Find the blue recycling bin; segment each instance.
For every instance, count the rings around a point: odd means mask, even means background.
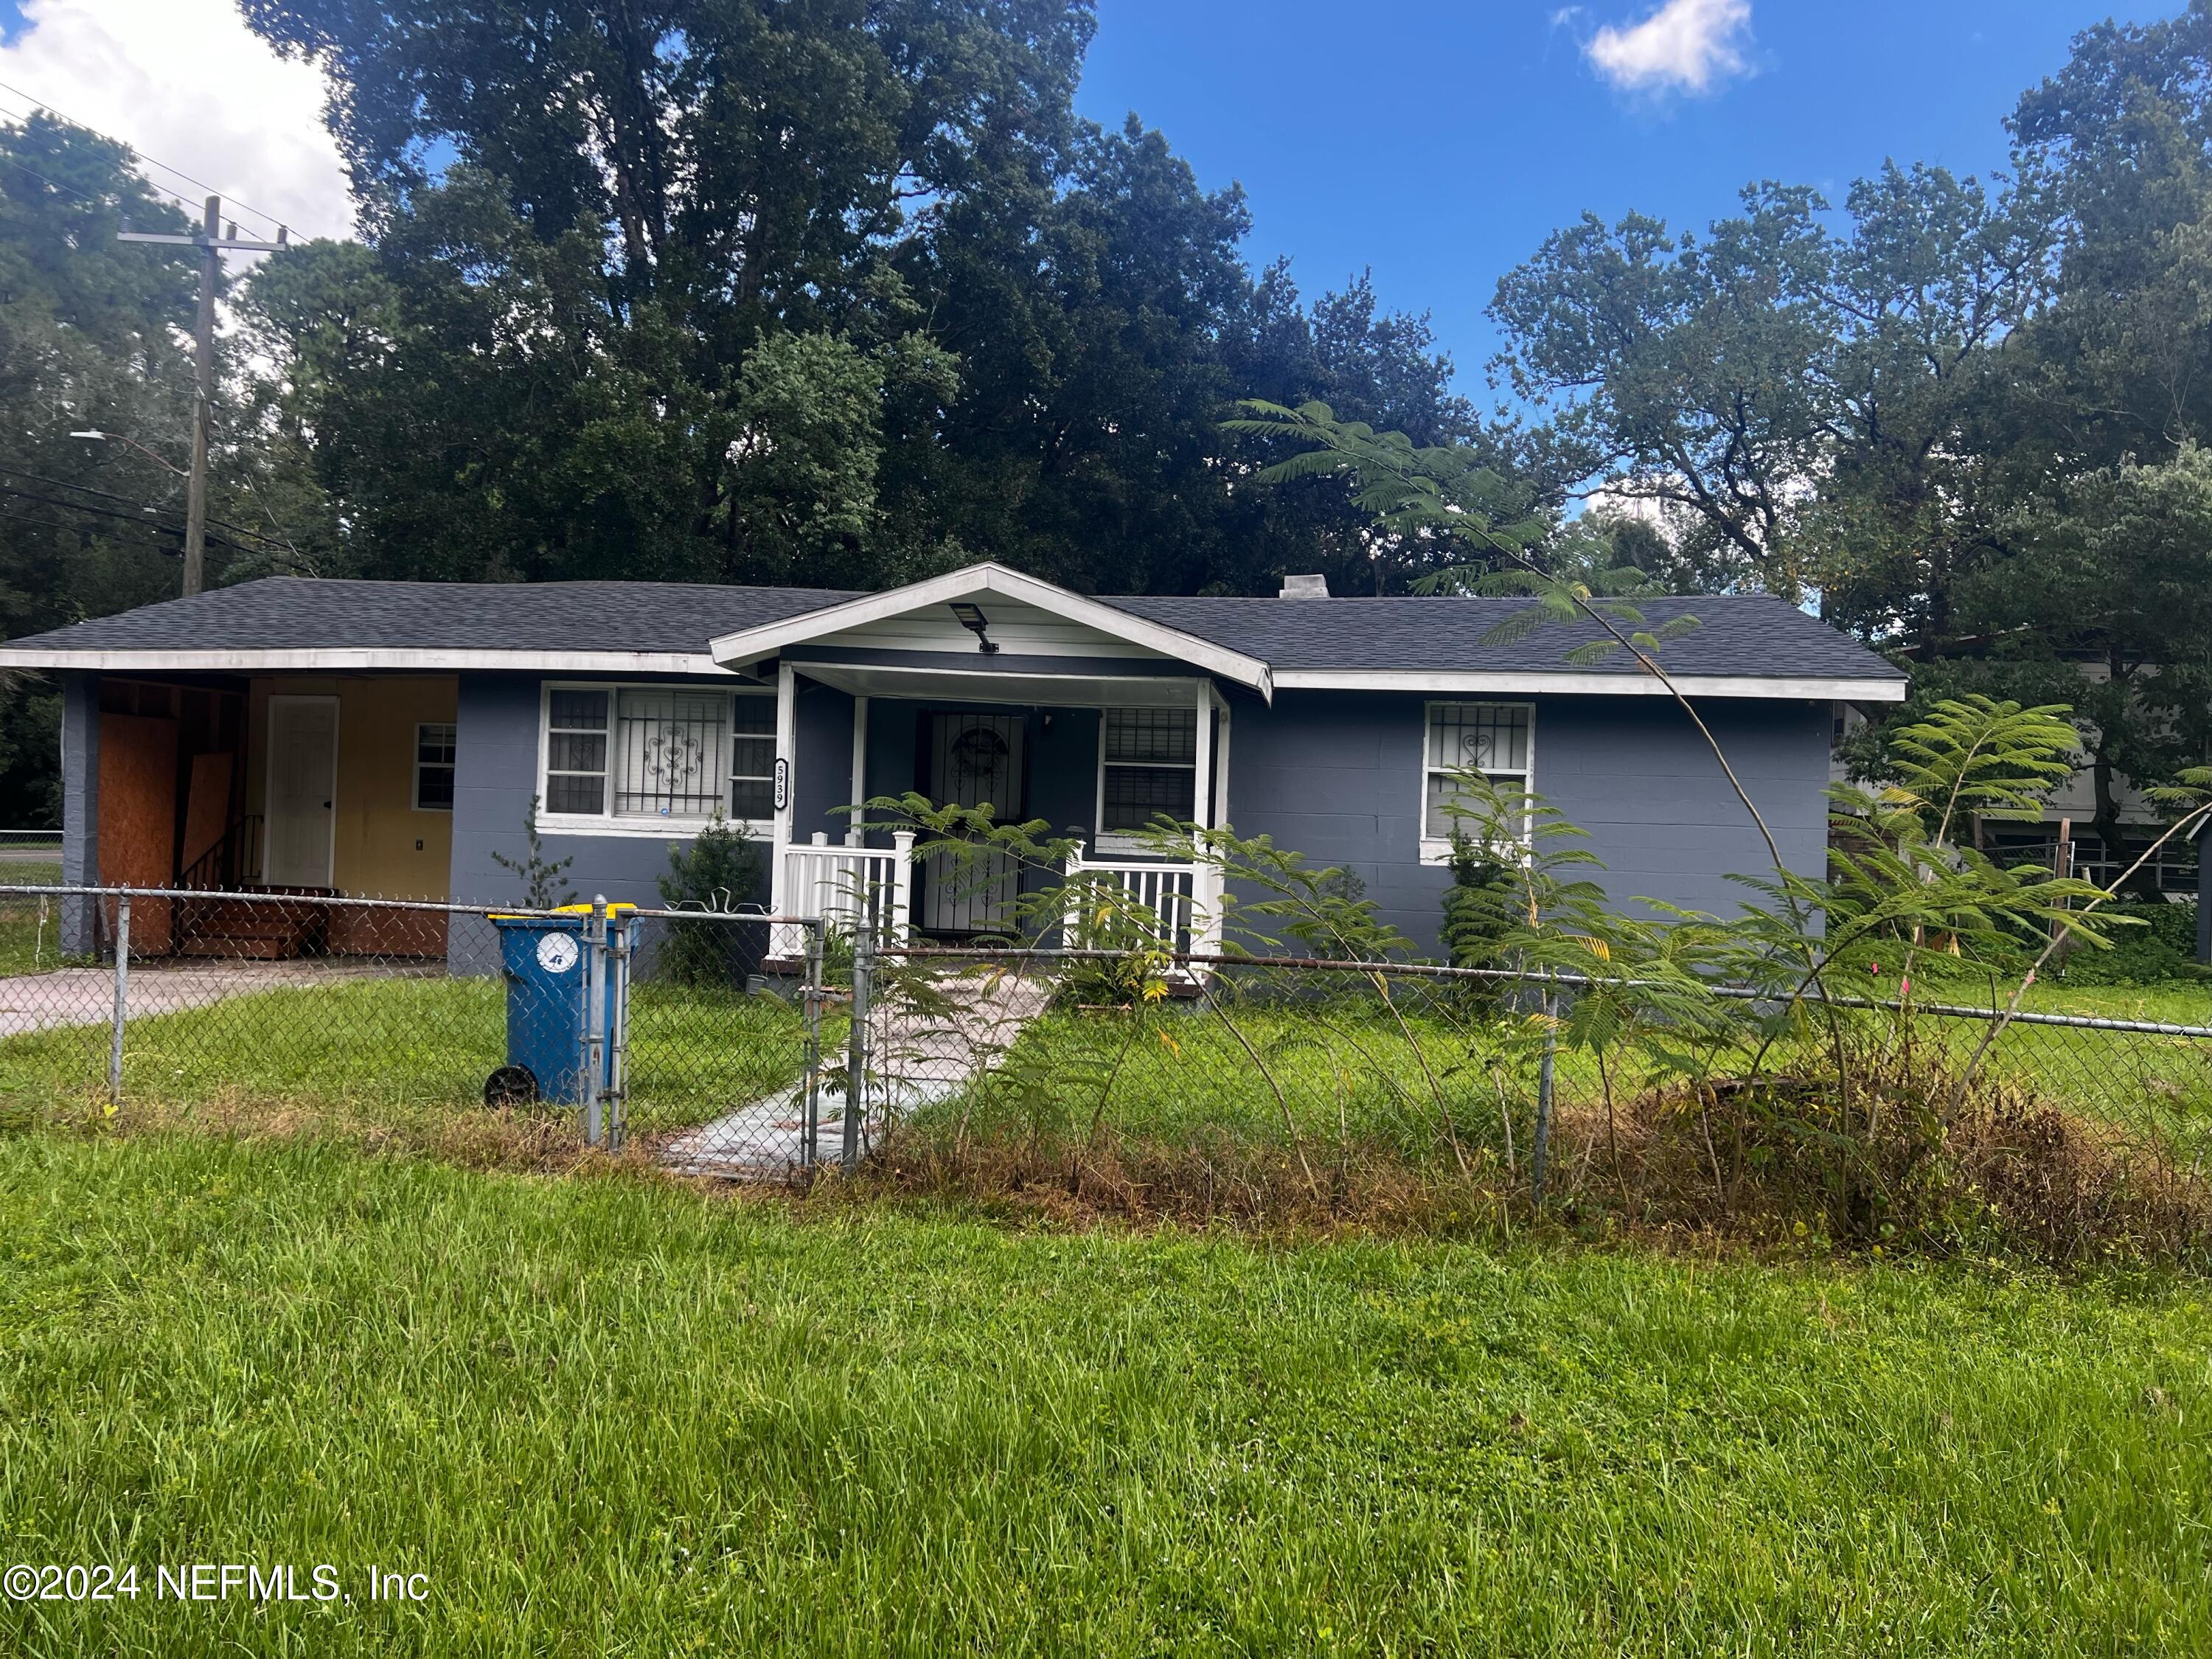
[[[493,915],[490,919],[500,932],[507,996],[507,1050],[505,1064],[487,1080],[484,1094],[489,1103],[514,1103],[533,1100],[570,1106],[587,1105],[594,1091],[590,1086],[589,975],[586,945],[592,907],[577,904],[550,915]],[[620,988],[611,975],[602,1011],[601,1087],[611,1085]]]

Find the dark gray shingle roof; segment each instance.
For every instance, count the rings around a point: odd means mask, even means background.
[[[1565,656],[1577,646],[1605,636],[1589,622],[1546,626],[1512,643],[1484,644],[1483,637],[1505,617],[1532,602],[1509,599],[1418,598],[1333,598],[1326,600],[1146,596],[1109,599],[1106,604],[1267,661],[1274,670],[1450,672],[1483,669],[1504,672],[1565,671]],[[1759,595],[1702,595],[1637,601],[1650,628],[1681,615],[1696,616],[1701,626],[1665,647],[1659,659],[1669,672],[1686,676],[1905,678],[1903,673],[1848,635],[1778,599]],[[1640,672],[1625,652],[1578,672]]]
[[[521,584],[423,583],[272,578],[162,603],[6,644],[51,651],[407,650],[612,651],[703,654],[712,639],[862,597],[847,591],[618,581]],[[1483,645],[1482,637],[1522,600],[1410,598],[1304,599],[1146,597],[1108,598],[1111,606],[1267,662],[1274,670],[1566,672],[1565,653],[1597,632],[1588,624],[1547,627],[1514,644]],[[1903,678],[1901,672],[1842,633],[1780,600],[1759,596],[1705,596],[1644,603],[1652,624],[1686,611],[1700,618],[1700,629],[1668,647],[1662,660],[1680,675]],[[1637,672],[1619,653],[1595,672]]]
[[[622,581],[499,584],[374,581],[279,577],[248,582],[83,623],[7,645],[85,651],[214,649],[605,650],[703,653],[711,637],[773,622],[855,597],[840,591]]]

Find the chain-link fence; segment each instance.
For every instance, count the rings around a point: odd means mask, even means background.
[[[59,830],[0,830],[0,882],[28,884],[58,884],[62,879],[63,834]]]
[[[1708,1017],[1657,1019],[1628,985],[1486,970],[1315,960],[913,947],[867,957],[865,1143],[884,1164],[925,1179],[1039,1190],[1150,1213],[1203,1217],[1303,1211],[1358,1217],[1510,1198],[1516,1204],[1696,1218],[1803,1200],[1832,1206],[1837,1226],[1877,1240],[1899,1225],[1958,1227],[1996,1200],[2072,1210],[2038,1222],[2063,1231],[2148,1190],[2197,1194],[2212,1124],[2212,1023],[2154,1023],[1956,1004],[1778,996],[1717,987]]]
[[[793,918],[599,906],[544,912],[268,893],[125,891],[0,886],[0,1089],[216,1112],[243,1102],[338,1109],[375,1122],[472,1126],[558,1146],[626,1147],[681,1172],[738,1179],[799,1178],[832,1164],[898,1178],[1045,1190],[1150,1213],[1262,1214],[1289,1206],[1357,1215],[1509,1196],[1516,1204],[1739,1208],[1767,1200],[1778,1170],[1830,1184],[1839,1206],[1870,1191],[1869,1231],[1942,1170],[1952,1188],[2001,1181],[2022,1146],[2049,1164],[2197,1186],[2212,1132],[2212,1024],[2108,1019],[2033,1007],[1771,996],[1719,988],[1710,1018],[1660,1018],[1625,985],[1413,965],[1131,952],[895,946]]]
[[[295,893],[78,889],[0,884],[0,1091],[218,1113],[243,1104],[341,1113],[374,1126],[501,1128],[540,1145],[685,1149],[694,1167],[768,1176],[803,1168],[811,1147],[756,1109],[811,1077],[820,1009],[804,977],[763,973],[770,936],[814,939],[817,924],[751,915],[583,906],[540,912]]]

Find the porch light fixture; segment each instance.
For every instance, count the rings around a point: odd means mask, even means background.
[[[989,654],[999,653],[1000,647],[987,637],[988,619],[978,605],[971,602],[953,602],[948,606],[962,625],[975,634],[979,641],[979,651]]]

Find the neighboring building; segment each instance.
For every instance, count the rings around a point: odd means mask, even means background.
[[[355,895],[512,902],[527,808],[580,892],[650,903],[668,852],[720,810],[769,843],[767,905],[805,912],[842,872],[892,857],[884,837],[860,847],[847,808],[867,797],[915,789],[1080,834],[1090,861],[1146,866],[1129,833],[1159,813],[1256,835],[1357,874],[1389,921],[1433,950],[1448,858],[1442,775],[1462,764],[1532,786],[1589,832],[1613,891],[1729,914],[1747,896],[1729,874],[1765,868],[1763,848],[1702,738],[1656,682],[1624,655],[1579,668],[1566,658],[1595,630],[1547,626],[1509,646],[1481,641],[1518,600],[1329,598],[1314,578],[1286,581],[1285,598],[1088,598],[988,563],[879,594],[646,583],[471,585],[268,579],[0,646],[0,666],[58,671],[64,684],[65,875],[71,883],[209,888],[244,884]],[[1901,701],[1903,674],[1847,637],[1777,599],[1714,596],[1645,603],[1656,621],[1688,611],[1704,624],[1664,651],[1796,868],[1822,869],[1831,727],[1838,703]],[[1012,885],[957,891],[924,869],[899,887],[917,930],[957,936],[1002,921]],[[345,931],[336,909],[330,947],[442,951],[442,934],[398,913],[357,913]],[[1205,904],[1204,875],[1170,863],[1149,872]]]

